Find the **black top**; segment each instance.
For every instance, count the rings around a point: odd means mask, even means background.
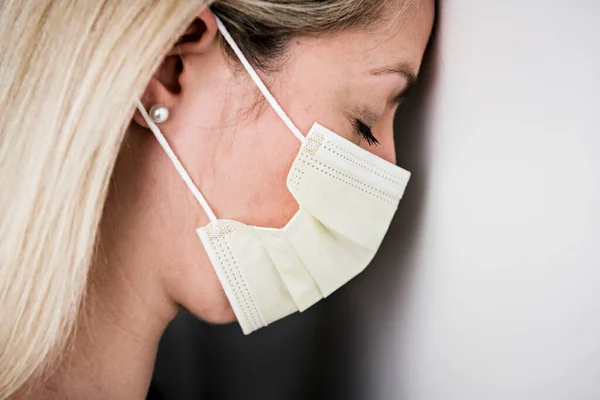
[[[146,400],[166,400],[157,387],[154,381],[152,381],[147,395]]]

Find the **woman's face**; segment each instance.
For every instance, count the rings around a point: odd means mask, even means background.
[[[165,61],[149,85],[142,101],[147,109],[157,103],[167,105],[171,117],[159,127],[219,219],[232,219],[256,226],[283,227],[299,208],[286,186],[287,175],[301,144],[261,96],[248,74],[222,51],[214,16],[208,8],[200,14],[187,37],[192,39],[178,46]],[[434,16],[433,0],[424,0],[419,6],[398,15],[390,14],[367,30],[346,31],[333,35],[294,38],[285,56],[274,71],[261,73],[268,87],[291,119],[305,135],[316,122],[390,162],[395,162],[393,118],[398,105],[398,98],[408,87],[418,73],[431,30]],[[149,274],[160,279],[171,299],[205,320],[216,322],[232,321],[234,316],[195,230],[210,222],[150,132],[139,127],[146,125],[138,113],[119,158],[105,217],[110,222],[103,224],[115,242],[131,254],[132,262]],[[367,126],[371,126],[373,137],[369,137]]]

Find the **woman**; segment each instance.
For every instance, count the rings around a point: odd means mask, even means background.
[[[395,109],[417,75],[433,22],[433,0],[237,0],[221,1],[191,0],[9,1],[0,3],[0,106],[0,172],[2,177],[0,231],[0,398],[142,399],[147,391],[159,337],[180,306],[212,324],[237,320],[246,334],[292,313],[304,310],[363,270],[380,244],[410,175],[396,166],[392,122]]]

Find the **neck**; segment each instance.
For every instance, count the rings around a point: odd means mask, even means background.
[[[177,308],[154,277],[150,268],[137,276],[131,276],[144,268],[126,268],[132,262],[150,266],[152,260],[128,260],[128,255],[141,253],[130,251],[120,251],[114,248],[97,258],[105,261],[94,267],[89,287],[89,293],[85,301],[73,343],[60,366],[40,390],[40,395],[31,398],[56,399],[145,399],[151,378],[159,340],[167,325],[176,316]]]

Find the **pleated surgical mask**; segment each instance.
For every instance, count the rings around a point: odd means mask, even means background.
[[[250,226],[237,221],[218,219],[179,161],[162,134],[138,100],[138,108],[148,125],[186,183],[211,220],[209,224],[197,231],[244,333],[248,334],[297,311],[303,311],[335,291],[365,269],[379,248],[404,193],[410,173],[382,159],[316,123],[305,137],[287,116],[240,50],[221,21],[217,20],[219,29],[273,109],[302,144],[287,178],[287,186],[298,203],[299,210],[283,229]]]

